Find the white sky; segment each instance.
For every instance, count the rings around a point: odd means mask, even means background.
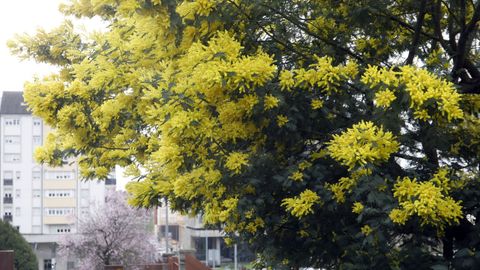
[[[5,43],[14,37],[15,33],[23,33],[34,34],[37,28],[41,28],[50,29],[60,24],[63,20],[63,16],[58,10],[59,4],[66,1],[56,0],[16,0],[14,1],[0,1],[0,91],[22,91],[24,82],[32,79],[34,75],[43,76],[52,72],[56,69],[44,64],[37,64],[31,61],[24,61],[20,62],[15,56],[11,56],[8,48]]]
[[[6,44],[8,40],[13,38],[16,33],[23,33],[34,34],[38,28],[51,29],[57,26],[63,21],[64,17],[58,10],[59,4],[69,2],[64,0],[0,0],[0,91],[23,91],[24,82],[31,80],[35,76],[42,77],[55,71],[54,67],[44,64],[39,64],[32,61],[22,61],[11,55]],[[125,182],[129,181],[122,176],[122,171],[119,167],[117,170],[117,188],[124,189]]]

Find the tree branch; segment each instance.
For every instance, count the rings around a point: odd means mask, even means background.
[[[456,56],[454,59],[454,66],[452,70],[452,75],[454,79],[460,77],[461,75],[460,73],[465,66],[465,62],[470,49],[474,34],[477,29],[477,23],[480,19],[480,3],[478,3],[474,10],[473,16],[461,32],[458,41],[456,52]],[[465,80],[469,78],[461,78]],[[472,76],[473,78],[473,74],[469,74]]]
[[[247,12],[246,12],[234,1],[229,1],[229,3],[233,5],[236,8],[247,18],[251,21],[252,21],[263,30],[265,34],[269,36],[272,40],[278,43],[290,51],[295,53],[301,56],[305,59],[308,59],[307,55],[297,50],[292,46],[286,42],[281,40],[277,38],[271,33],[262,25],[255,20],[254,20],[249,16]]]
[[[325,43],[326,44],[331,46],[347,54],[361,62],[365,62],[365,60],[360,56],[353,52],[347,48],[343,47],[336,43],[332,41],[322,37],[314,33],[307,28],[304,24],[280,11],[270,6],[262,5],[263,6],[273,12],[279,15],[297,27],[305,33]]]
[[[408,65],[412,65],[415,56],[418,44],[420,40],[421,31],[423,26],[424,19],[426,14],[426,6],[427,0],[422,0],[420,4],[420,8],[416,24],[412,43],[409,52],[408,56],[405,63]]]

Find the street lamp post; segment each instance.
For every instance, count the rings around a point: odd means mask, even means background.
[[[238,270],[237,254],[237,245],[235,242],[234,247],[234,270]]]
[[[165,200],[165,224],[166,222],[165,229],[165,251],[168,255],[169,251],[168,246],[169,246],[168,241],[169,236],[169,232],[168,211],[168,201],[166,197]]]
[[[208,233],[209,232],[205,231],[205,258],[206,264],[208,267]]]

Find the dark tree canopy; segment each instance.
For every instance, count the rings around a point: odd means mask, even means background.
[[[0,250],[14,250],[14,265],[15,269],[20,270],[38,270],[38,264],[37,259],[30,244],[28,243],[18,231],[7,222],[0,220]]]

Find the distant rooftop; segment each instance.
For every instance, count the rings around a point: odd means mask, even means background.
[[[27,107],[24,102],[23,96],[23,92],[4,91],[2,97],[0,107],[0,114],[31,114],[27,109]]]

